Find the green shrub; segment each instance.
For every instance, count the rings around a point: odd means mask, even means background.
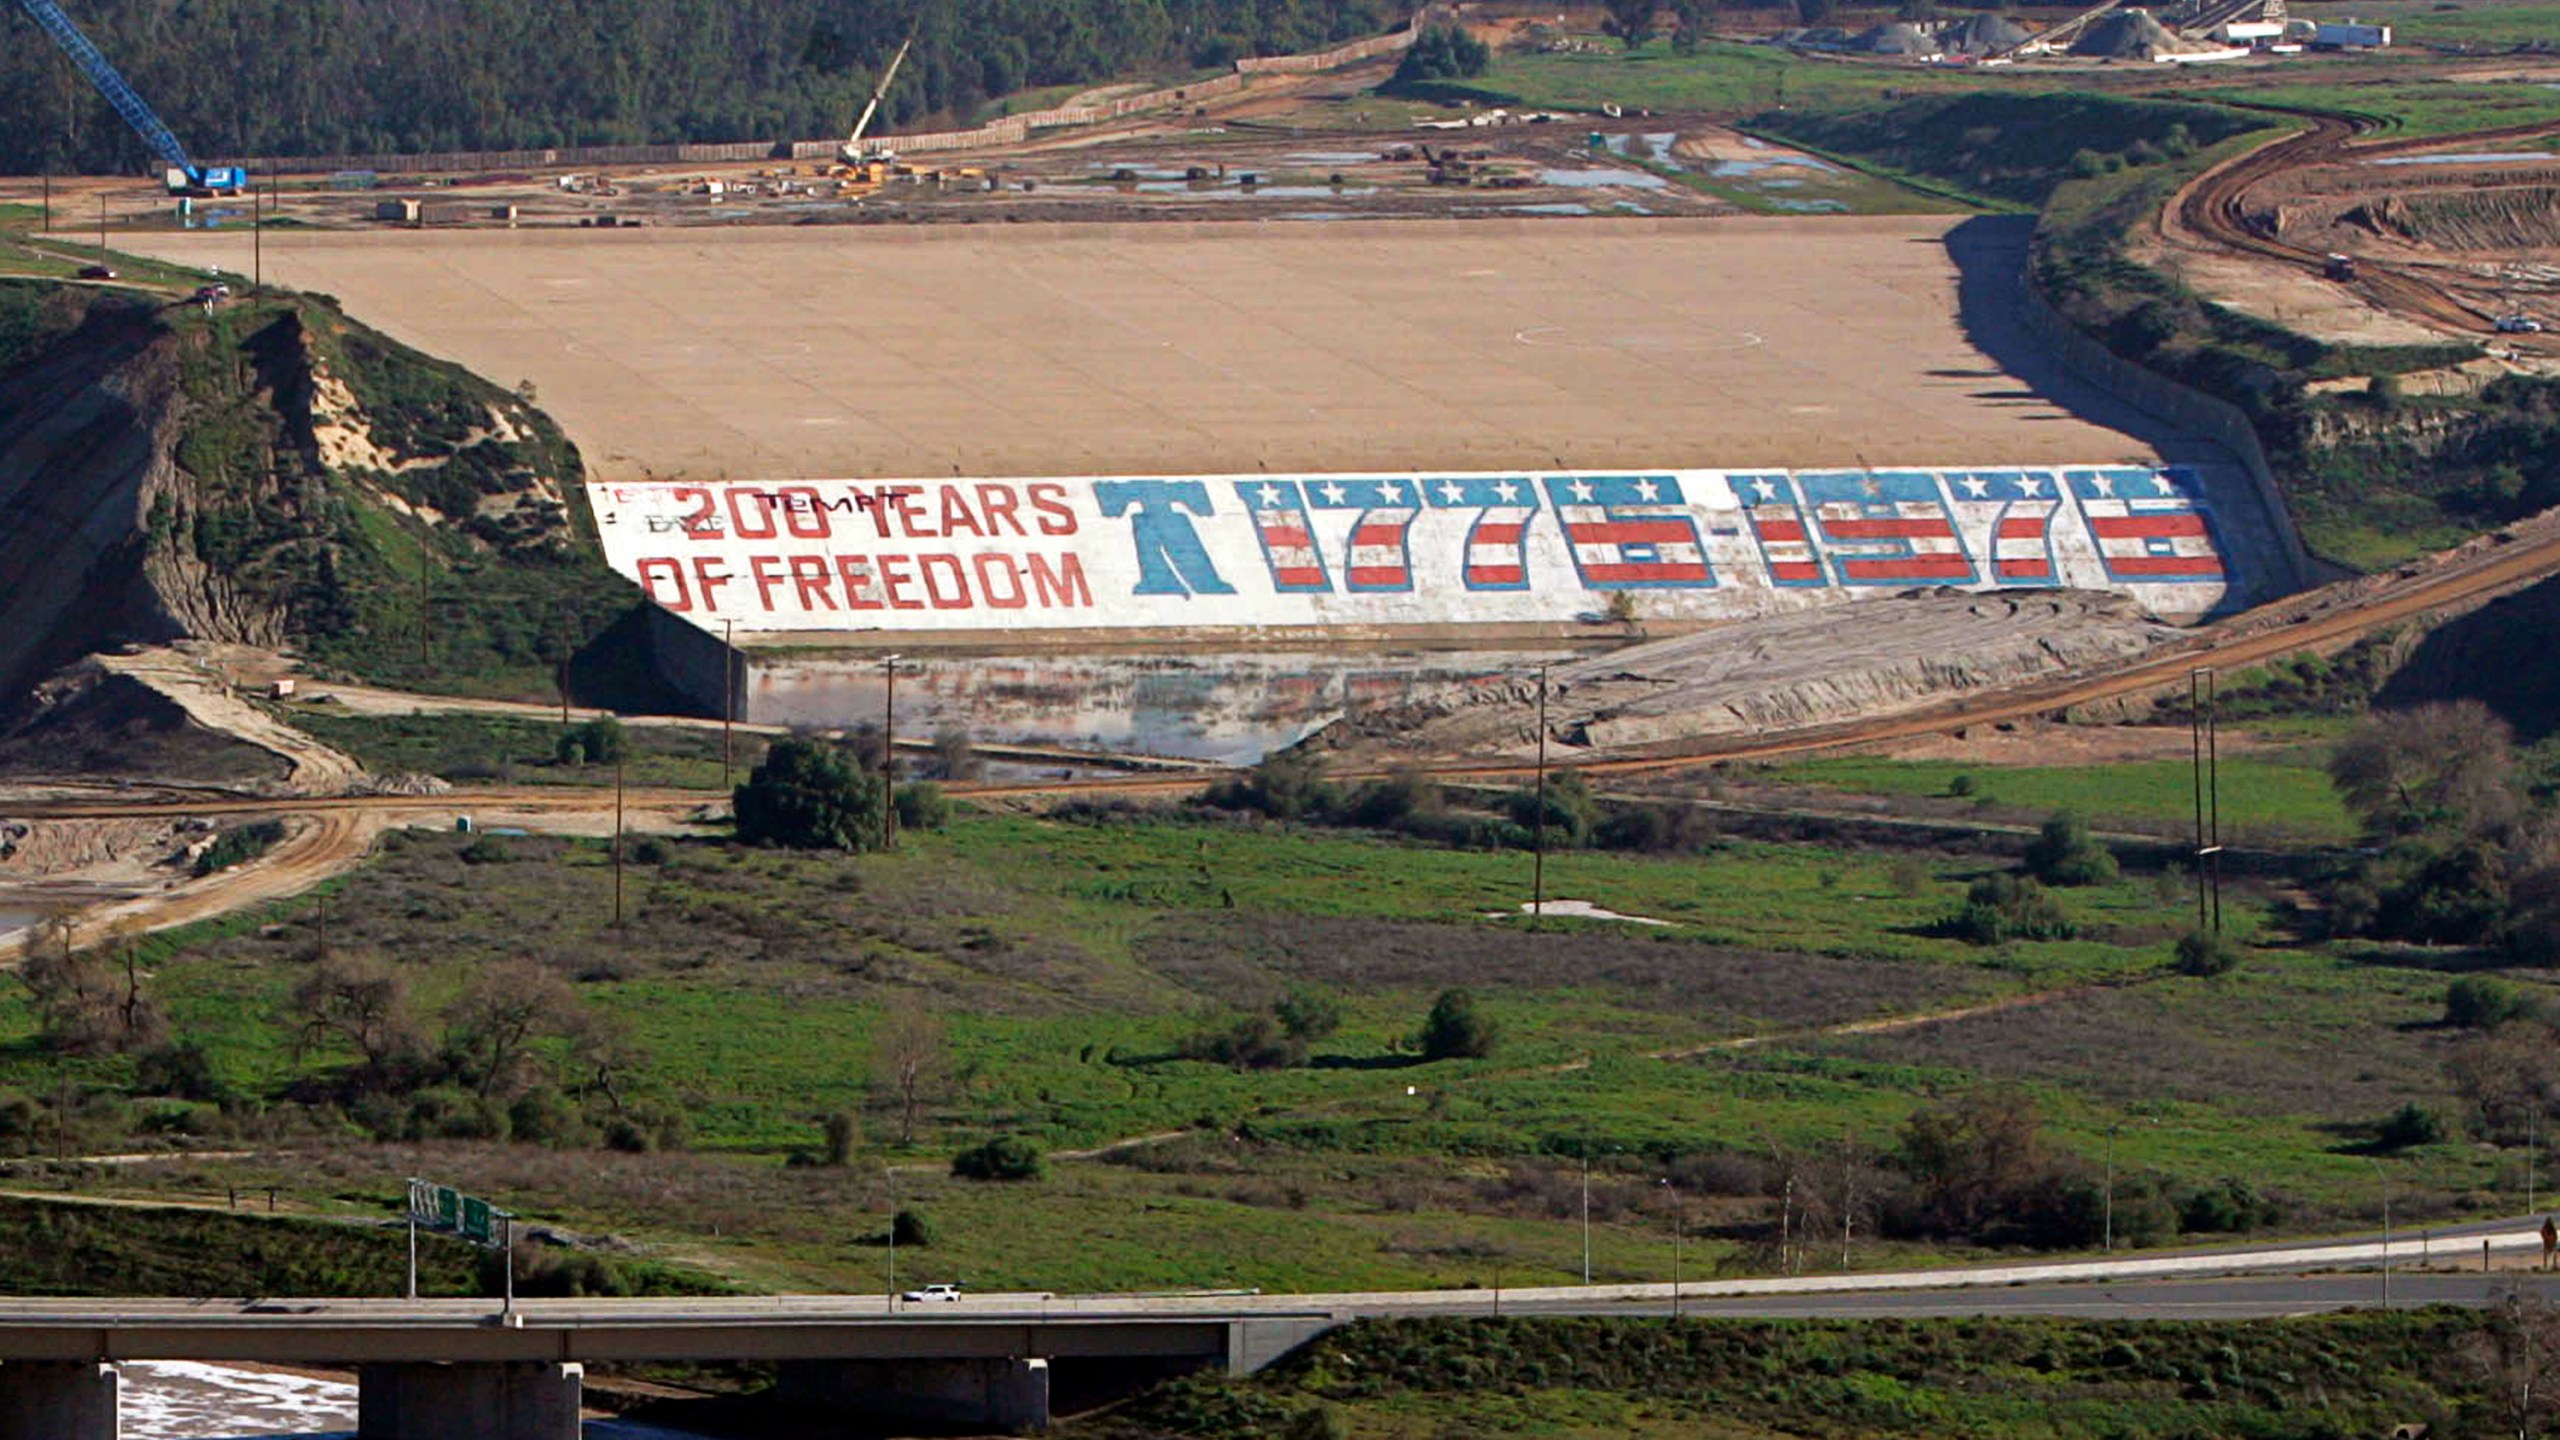
[[[948,825],[954,812],[953,803],[939,785],[931,782],[919,782],[899,787],[896,797],[899,826],[912,830],[940,830]]]
[[[739,838],[749,843],[803,849],[859,850],[882,834],[882,787],[841,749],[793,735],[776,740],[746,782],[735,789],[734,810]]]
[[[194,876],[203,877],[246,862],[264,854],[285,837],[286,829],[282,821],[267,820],[236,828],[218,835],[196,859],[193,869]]]
[[[930,1247],[936,1243],[938,1228],[925,1213],[916,1210],[901,1208],[894,1213],[891,1228],[896,1244],[902,1247]]]
[[[2066,810],[2047,818],[2022,860],[2028,873],[2049,885],[2075,887],[2112,883],[2119,875],[2118,865],[2111,852],[2091,837],[2084,821]]]
[[[1460,987],[1443,991],[1435,1000],[1420,1035],[1422,1053],[1430,1060],[1483,1058],[1491,1053],[1499,1037],[1499,1026],[1480,1012],[1471,991]]]
[[[2042,941],[2072,939],[2078,931],[2057,902],[2037,881],[1998,872],[1976,881],[1968,890],[1964,907],[1943,925],[1947,932],[1978,945],[2002,944],[2015,940]]]
[[[986,1181],[1037,1181],[1045,1175],[1045,1163],[1038,1149],[1028,1140],[1014,1136],[1000,1136],[961,1152],[952,1161],[952,1174],[958,1178]]]
[[[2444,1023],[2457,1028],[2487,1030],[2530,1014],[2533,1008],[2529,999],[2508,983],[2489,976],[2465,976],[2451,983],[2446,991]]]
[[[2227,974],[2238,967],[2244,957],[2240,946],[2223,936],[2192,930],[2181,936],[2176,945],[2174,964],[2180,974],[2199,977],[2212,977]]]
[[[2411,1100],[2377,1124],[2375,1142],[2378,1149],[2390,1151],[2437,1143],[2446,1138],[2446,1127],[2441,1117],[2432,1110]]]

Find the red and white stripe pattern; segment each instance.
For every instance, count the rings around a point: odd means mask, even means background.
[[[1916,472],[1841,472],[1798,476],[1799,489],[1813,511],[1816,529],[1837,583],[1846,586],[1941,584],[1968,585],[1977,582],[1976,568],[1964,546],[1935,475]]]
[[[1773,585],[1786,588],[1817,588],[1828,584],[1806,515],[1787,473],[1770,473],[1730,475],[1729,482],[1748,519],[1751,533]]]
[[[1956,511],[1966,522],[1967,531],[1987,542],[1991,580],[2001,585],[2020,587],[2059,586],[2061,576],[2051,528],[2063,509],[2066,492],[2061,476],[2051,472],[2005,471],[1945,472]]]
[[[2068,479],[2111,582],[2200,583],[2219,582],[2225,579],[2225,564],[2202,499],[2202,485],[2190,470],[2121,469],[2068,472]]]
[[[1462,584],[1470,591],[1529,590],[1528,533],[1540,510],[1540,500],[1533,483],[1523,476],[1469,476],[1426,479],[1420,482],[1422,492],[1434,510],[1464,510],[1476,512],[1463,543]]]
[[[1696,518],[1688,508],[1678,479],[1669,475],[1586,475],[1547,477],[1543,485],[1556,511],[1582,581],[1587,589],[1706,588],[1716,584]]]
[[[1332,584],[1297,481],[1238,481],[1236,491],[1252,519],[1274,588],[1281,593],[1331,593]]]
[[[1410,591],[1414,588],[1407,533],[1420,510],[1416,480],[1387,478],[1309,481],[1304,488],[1311,508],[1318,510],[1358,510],[1347,542],[1344,566],[1345,588],[1351,592]]]

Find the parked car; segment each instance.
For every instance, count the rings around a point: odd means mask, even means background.
[[[946,1302],[956,1302],[963,1299],[963,1287],[955,1283],[936,1283],[902,1293],[902,1300],[909,1303]]]
[[[86,280],[112,280],[117,278],[117,273],[112,267],[101,264],[93,264],[81,268],[78,272],[78,278]]]
[[[2498,317],[2494,323],[2496,332],[2509,334],[2528,333],[2541,333],[2545,328],[2541,322],[2525,314],[2517,313]]]

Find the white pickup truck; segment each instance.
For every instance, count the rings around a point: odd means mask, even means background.
[[[955,1283],[935,1283],[904,1292],[901,1297],[902,1301],[909,1303],[944,1302],[956,1302],[963,1299],[963,1287]]]

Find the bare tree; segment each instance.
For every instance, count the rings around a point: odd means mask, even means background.
[[[2375,713],[2337,747],[2329,764],[2330,775],[2342,798],[2373,834],[2391,834],[2443,828],[2475,831],[2513,819],[2517,806],[2511,787],[2513,732],[2506,722],[2475,700]]]
[[[297,1064],[311,1051],[339,1042],[355,1050],[369,1075],[380,1076],[396,1060],[415,1054],[420,1040],[403,977],[375,956],[344,953],[317,963],[294,989],[291,1015],[296,1024],[295,1057]]]
[[[871,1093],[874,1104],[897,1113],[901,1146],[911,1145],[922,1110],[946,1097],[953,1074],[944,1023],[913,992],[900,991],[888,1000],[875,1034],[871,1064]]]
[[[583,1003],[565,980],[534,962],[519,960],[485,967],[445,1013],[446,1050],[482,1099],[523,1088],[533,1061],[531,1047],[538,1038],[568,1034],[584,1011]]]
[[[2538,1294],[2512,1284],[2490,1310],[2481,1329],[2464,1342],[2461,1353],[2468,1368],[2482,1384],[2502,1431],[2523,1440],[2533,1440],[2545,1419],[2560,1412],[2560,1310]]]
[[[77,923],[67,911],[49,916],[24,942],[17,977],[29,992],[45,1041],[60,1053],[76,1055],[111,1054],[146,1048],[165,1038],[165,1026],[156,1006],[143,991],[138,947],[139,931],[126,924],[111,929],[108,944],[120,954],[120,962],[112,962],[97,949],[76,950]]]

